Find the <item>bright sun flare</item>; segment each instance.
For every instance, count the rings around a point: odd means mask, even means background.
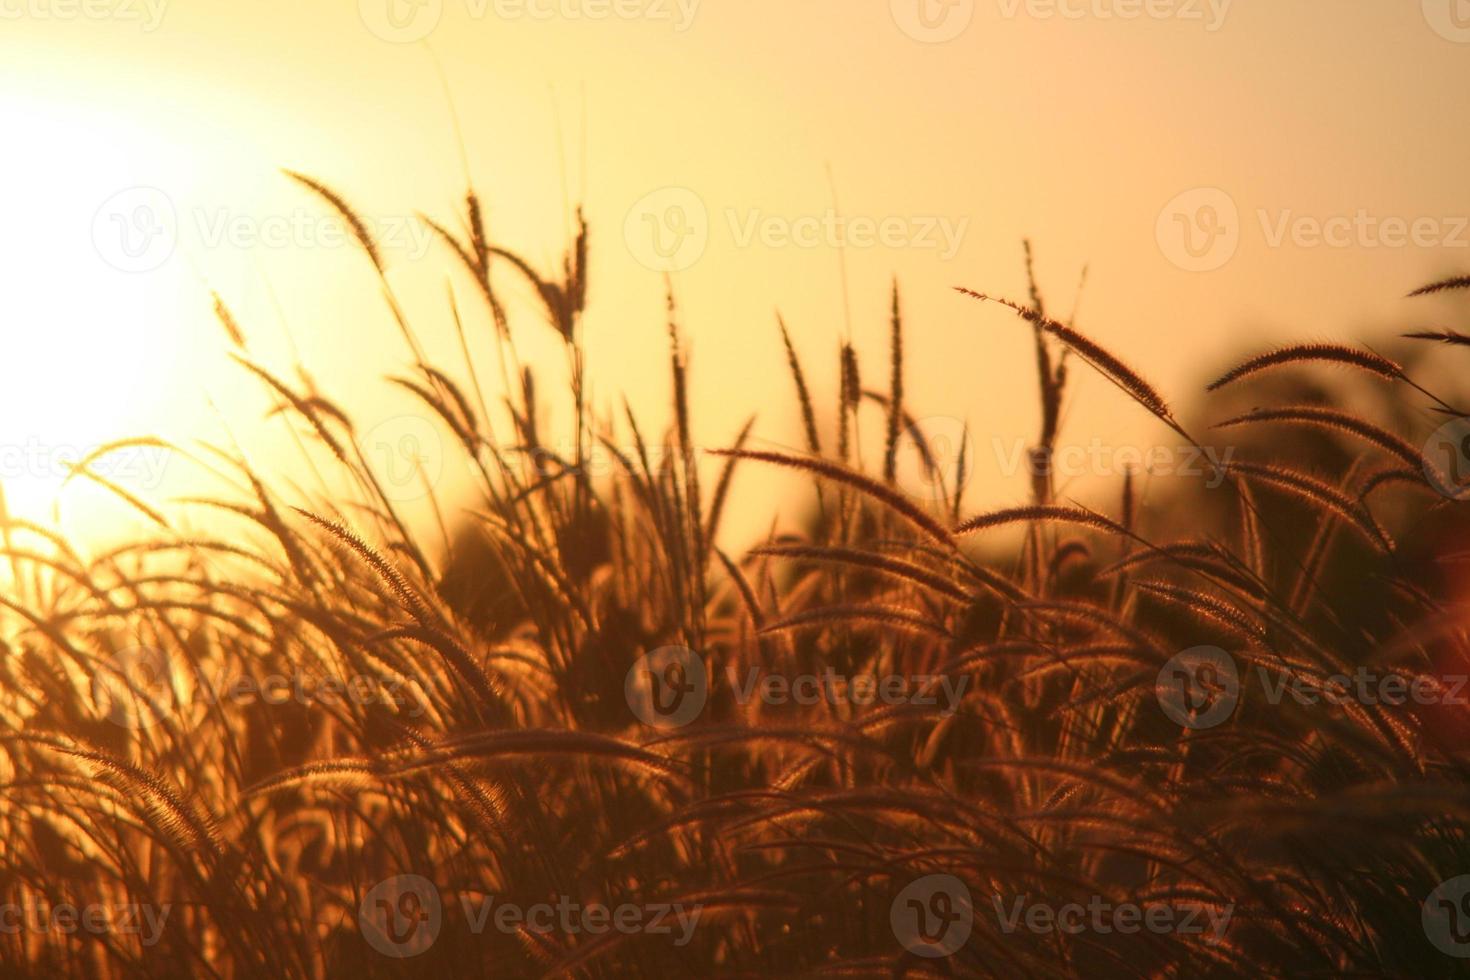
[[[5,331],[7,363],[0,389],[0,479],[12,511],[28,517],[49,511],[71,463],[110,440],[141,434],[161,402],[180,316],[178,297],[188,269],[169,255],[167,213],[149,213],[150,192],[137,189],[173,180],[166,147],[141,133],[60,105],[16,101],[8,97],[0,101],[0,130],[16,151],[4,155],[3,170],[5,235],[0,236],[0,263],[6,270],[4,291],[0,291],[0,323]],[[161,478],[155,459],[136,454],[103,465],[118,483],[136,491]]]

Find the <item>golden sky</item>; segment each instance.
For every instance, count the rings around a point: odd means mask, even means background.
[[[593,236],[587,346],[599,405],[624,393],[654,418],[667,401],[662,269],[671,273],[692,358],[700,439],[722,446],[751,411],[766,446],[801,441],[773,314],[786,316],[823,404],[832,402],[834,354],[850,308],[852,334],[881,380],[889,283],[899,278],[909,330],[909,405],[916,415],[968,419],[979,435],[975,500],[1011,503],[1026,492],[994,443],[1034,437],[1037,415],[1027,329],[955,295],[951,285],[1022,296],[1021,238],[1031,237],[1054,313],[1070,312],[1081,267],[1090,266],[1078,326],[1120,352],[1178,402],[1240,348],[1283,338],[1345,338],[1432,321],[1433,307],[1397,299],[1435,274],[1470,271],[1470,137],[1457,110],[1470,81],[1470,3],[1465,0],[324,0],[0,0],[0,283],[7,370],[0,392],[0,480],[19,509],[45,510],[59,482],[57,459],[122,436],[156,432],[181,441],[237,434],[256,461],[275,460],[282,431],[254,423],[267,402],[229,361],[208,300],[212,288],[232,307],[263,364],[288,371],[295,346],[320,385],[359,413],[361,430],[400,433],[408,404],[363,381],[405,368],[405,353],[365,262],[313,199],[278,170],[308,172],[341,191],[382,235],[392,281],[433,353],[454,358],[445,282],[474,306],[466,283],[414,215],[454,221],[466,180],[450,100],[495,239],[550,270],[566,241],[569,205],[584,201]],[[1164,434],[1100,380],[1076,371],[1062,441],[1148,446]],[[564,413],[559,342],[527,312],[516,321],[524,360],[542,367],[547,411]],[[81,533],[116,516],[91,490],[67,488],[62,521]],[[139,457],[118,472],[159,497],[187,482],[174,462],[162,484]]]

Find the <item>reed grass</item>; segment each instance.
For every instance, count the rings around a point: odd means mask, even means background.
[[[1,891],[8,904],[169,904],[174,910],[153,946],[130,933],[0,932],[5,976],[91,977],[576,976],[1452,976],[1460,966],[1425,939],[1420,906],[1440,881],[1470,872],[1465,706],[1270,702],[1262,678],[1324,679],[1361,666],[1434,679],[1470,671],[1452,544],[1464,541],[1465,505],[1428,492],[1418,449],[1425,435],[1303,400],[1273,369],[1316,362],[1356,367],[1329,380],[1347,394],[1362,375],[1402,379],[1399,363],[1360,347],[1305,343],[1251,358],[1208,386],[1282,397],[1212,431],[1272,433],[1218,485],[1190,481],[1166,491],[1130,473],[1120,481],[1116,520],[1032,486],[1030,502],[965,516],[962,490],[982,460],[935,458],[918,421],[923,367],[906,356],[897,285],[891,297],[887,392],[865,392],[856,348],[839,346],[835,413],[819,414],[787,324],[778,321],[806,455],[747,448],[752,423],[706,454],[697,442],[698,368],[685,354],[671,289],[668,431],[657,441],[631,412],[605,419],[588,403],[580,329],[587,298],[588,228],[579,220],[558,271],[546,274],[491,238],[473,191],[459,222],[434,225],[485,309],[490,335],[477,337],[449,302],[464,364],[428,363],[409,315],[379,282],[414,363],[395,380],[451,438],[476,483],[437,545],[403,517],[357,448],[353,420],[305,379],[244,355],[248,331],[216,296],[216,312],[244,375],[260,383],[315,468],[340,476],[313,494],[252,466],[235,447],[204,447],[189,458],[229,475],[240,492],[190,503],[212,514],[208,533],[183,533],[172,509],[133,498],[158,529],[101,555],[85,555],[47,528],[5,516],[2,547],[15,579],[0,600]],[[461,898],[516,902],[694,902],[706,911],[684,947],[663,936],[468,929]],[[1058,439],[1068,356],[1086,361],[1178,435],[1186,432],[1160,391],[1111,351],[1047,313],[1027,246],[1030,306],[1007,302],[1035,331],[1043,455]],[[993,902],[1173,902],[1233,911],[1226,934],[1007,931]],[[731,678],[767,674],[914,675],[963,687],[952,713],[924,703],[749,703]],[[1241,669],[1241,702],[1217,728],[1191,731],[1169,717],[1155,696],[1159,671],[1177,652],[1209,643],[1232,650]],[[972,936],[949,958],[921,962],[889,928],[894,899],[910,881],[939,872],[964,879],[975,898]],[[369,947],[357,917],[376,883],[402,873],[428,877],[443,896],[443,931],[423,954],[397,961]],[[677,730],[647,726],[625,700],[625,679],[647,651],[686,646],[707,672],[707,700],[698,719]],[[766,505],[740,495],[740,471],[769,466],[817,488],[809,518],[733,556],[719,542],[723,514]],[[575,452],[554,452],[534,364],[521,364],[516,336],[549,326],[566,343]],[[361,696],[278,704],[218,696],[220,678],[264,682],[271,674],[355,682]],[[129,678],[107,718],[96,689],[140,645],[168,664],[164,677]],[[347,222],[381,278],[379,251],[346,200],[317,179],[292,174]],[[483,349],[509,364],[494,407],[470,361]],[[532,285],[542,325],[500,299],[505,275]],[[983,531],[1027,526],[1025,555],[998,554]],[[929,498],[908,491],[909,462],[949,489]],[[1392,388],[1399,419],[1425,416],[1413,385]],[[594,444],[613,451],[615,472],[594,478],[584,466]],[[864,420],[883,457],[874,476],[862,465]]]

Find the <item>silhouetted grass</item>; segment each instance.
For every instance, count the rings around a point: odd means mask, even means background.
[[[1115,517],[1055,500],[1044,478],[1028,504],[965,517],[959,497],[974,461],[939,459],[911,413],[923,367],[905,360],[895,286],[887,393],[867,399],[882,410],[882,472],[861,470],[855,422],[866,401],[853,348],[840,349],[836,440],[826,439],[784,322],[779,327],[808,455],[743,448],[750,425],[726,448],[702,454],[691,437],[691,376],[670,305],[670,431],[650,441],[633,417],[601,419],[585,401],[579,328],[586,297],[587,230],[581,226],[555,274],[490,241],[470,193],[463,240],[437,224],[485,305],[494,333],[462,337],[465,365],[427,364],[407,316],[380,282],[415,362],[397,384],[420,400],[477,474],[473,500],[433,501],[437,513],[470,512],[446,552],[417,535],[357,449],[352,418],[309,385],[236,354],[354,494],[288,492],[226,448],[207,453],[249,492],[212,502],[213,531],[183,536],[163,513],[130,496],[158,525],[156,536],[88,559],[44,527],[7,519],[4,551],[17,573],[3,604],[3,902],[21,905],[143,904],[172,910],[154,944],[126,931],[0,930],[0,961],[12,976],[1005,976],[1451,976],[1460,964],[1426,939],[1420,907],[1439,882],[1470,871],[1464,705],[1269,702],[1269,683],[1323,684],[1363,666],[1441,685],[1470,669],[1456,551],[1467,546],[1463,505],[1435,493],[1414,433],[1286,390],[1282,405],[1224,416],[1230,429],[1289,431],[1223,466],[1219,484],[1146,499],[1129,475]],[[474,932],[459,899],[509,902],[681,902],[704,910],[687,945],[656,934],[570,935],[523,926]],[[1186,434],[1160,392],[1110,350],[1045,314],[1034,281],[1030,306],[1004,301],[1035,329],[1044,425],[1039,458],[1050,455],[1067,380],[1063,347],[1116,383],[1172,432]],[[995,905],[1028,900],[1173,904],[1232,912],[1226,933],[1007,931]],[[529,282],[572,365],[573,450],[555,452],[537,416],[535,366],[521,367],[497,276]],[[739,505],[739,469],[759,464],[811,477],[821,517],[735,557],[717,548],[722,516]],[[924,675],[927,693],[964,682],[956,703],[762,703],[737,696],[752,668],[763,674]],[[904,949],[889,923],[895,895],[914,879],[942,872],[964,881],[974,898],[972,935],[948,957],[928,960]],[[1160,672],[1179,651],[1207,644],[1230,650],[1240,668],[1240,700],[1223,723],[1194,729],[1171,719],[1155,694]],[[365,894],[382,880],[412,873],[433,882],[444,904],[438,938],[412,959],[383,955],[361,933]],[[684,727],[650,727],[625,700],[625,681],[643,654],[670,645],[694,651],[709,681],[704,711]],[[1210,387],[1276,378],[1276,366],[1352,365],[1387,380],[1402,405],[1420,397],[1394,361],[1357,348],[1313,343],[1249,358]],[[357,694],[280,703],[220,694],[241,677],[267,687],[272,674],[352,683]],[[507,362],[504,414],[490,411],[469,354],[489,345]],[[345,200],[316,179],[291,175],[342,214],[381,277],[376,246]],[[1029,529],[1019,555],[982,559],[972,542],[1016,523]],[[905,452],[939,490],[927,504],[900,485]],[[585,462],[596,444],[611,451],[616,472],[593,479]],[[216,312],[240,352],[249,332],[216,296]],[[699,481],[700,459],[725,461],[710,490]]]

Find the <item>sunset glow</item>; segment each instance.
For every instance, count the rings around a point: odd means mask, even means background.
[[[1470,0],[329,0],[0,0],[0,977],[946,977],[1452,976],[1470,956],[1470,634],[1464,613],[1470,479],[1470,135],[1456,111],[1470,81]]]

